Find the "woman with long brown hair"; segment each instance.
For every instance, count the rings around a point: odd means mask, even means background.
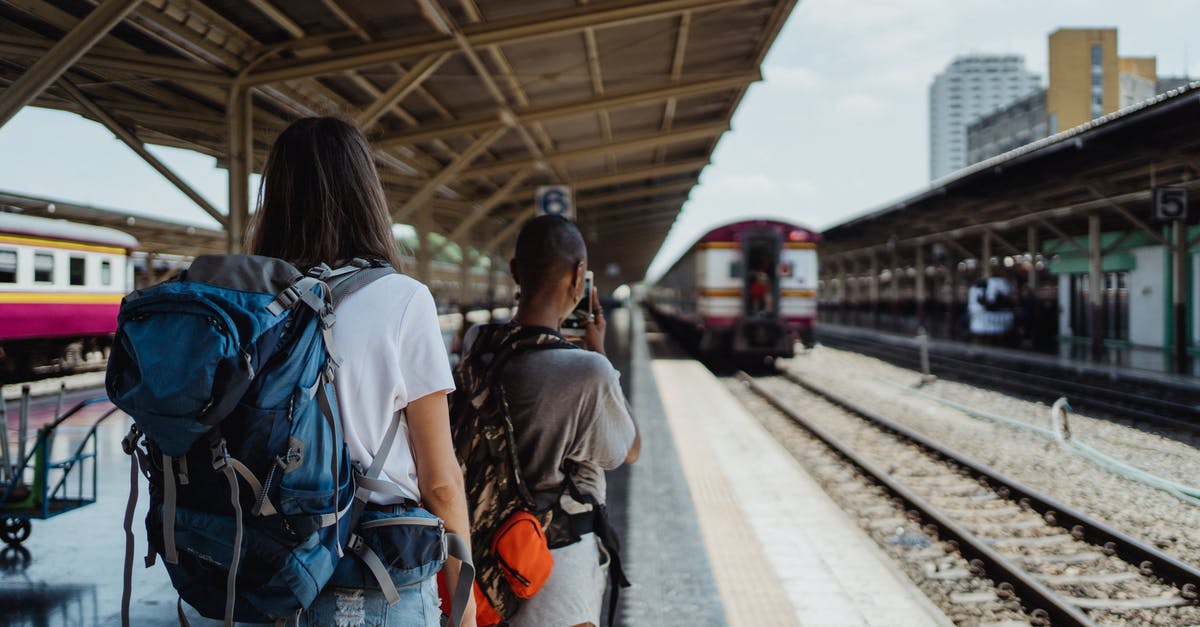
[[[470,537],[462,479],[450,438],[447,396],[454,386],[430,290],[414,279],[398,273],[380,278],[338,302],[332,340],[342,360],[334,381],[344,436],[351,458],[363,468],[370,466],[396,411],[404,416],[379,478],[396,486],[390,493],[372,492],[368,509],[397,513],[420,504],[444,521],[446,529],[465,538]],[[334,269],[356,259],[379,260],[399,270],[400,260],[386,203],[367,139],[352,125],[336,118],[319,117],[296,120],[277,138],[264,167],[249,252],[286,259],[304,271],[323,262]],[[438,625],[440,614],[433,578],[400,588],[400,601],[389,607],[379,589],[328,586],[304,615],[310,625]],[[447,581],[457,581],[458,562],[447,562]],[[463,625],[474,625],[474,608],[467,608]]]

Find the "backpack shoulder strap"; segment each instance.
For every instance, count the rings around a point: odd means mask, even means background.
[[[552,349],[578,349],[579,347],[569,342],[553,331],[539,327],[528,327],[510,323],[503,325],[495,325],[487,327],[481,331],[471,351],[471,356],[488,354],[492,355],[491,361],[480,369],[489,385],[496,383],[505,366],[515,355],[530,351]]]
[[[324,279],[331,291],[334,304],[339,303],[352,294],[369,284],[385,276],[397,273],[395,269],[380,260],[360,258],[355,258],[348,264],[337,269],[328,271],[325,275]]]

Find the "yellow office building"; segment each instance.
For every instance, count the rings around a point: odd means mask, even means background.
[[[1046,103],[1050,135],[1077,126],[1117,110],[1120,106],[1120,63],[1117,53],[1117,30],[1113,28],[1096,29],[1059,29],[1049,36],[1049,85],[1046,96]]]

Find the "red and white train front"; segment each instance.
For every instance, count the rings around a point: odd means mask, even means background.
[[[59,360],[79,358],[79,353],[104,347],[116,328],[116,317],[121,299],[132,287],[132,267],[129,262],[129,251],[137,246],[137,240],[126,233],[112,229],[0,211],[0,373],[26,372],[32,367]]]
[[[750,220],[722,226],[704,235],[655,286],[649,299],[652,309],[686,340],[694,341],[700,353],[709,357],[790,357],[796,339],[811,347],[816,309],[817,267],[816,246],[820,235],[796,225],[770,220]]]

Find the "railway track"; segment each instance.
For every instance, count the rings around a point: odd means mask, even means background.
[[[911,516],[924,524],[925,533],[950,543],[978,571],[994,581],[1003,596],[1015,596],[1032,622],[1051,625],[1160,624],[1200,624],[1200,570],[970,459],[966,458],[876,412],[794,376],[756,378],[739,373],[753,393],[815,437],[866,478],[901,500]],[[810,417],[793,410],[798,393],[804,395]],[[819,414],[837,418],[815,419],[815,407],[823,407]]]
[[[1031,365],[1009,367],[966,356],[956,356],[930,350],[929,356],[932,373],[940,377],[978,385],[1035,399],[1048,404],[1065,395],[1074,407],[1100,413],[1108,417],[1139,421],[1165,428],[1182,430],[1191,434],[1200,433],[1200,386],[1190,389],[1158,383],[1133,384],[1110,378],[1097,381],[1084,381],[1064,371],[1051,372]],[[819,340],[827,346],[866,354],[905,368],[919,368],[920,355],[914,340],[909,347],[845,335],[824,333]]]

